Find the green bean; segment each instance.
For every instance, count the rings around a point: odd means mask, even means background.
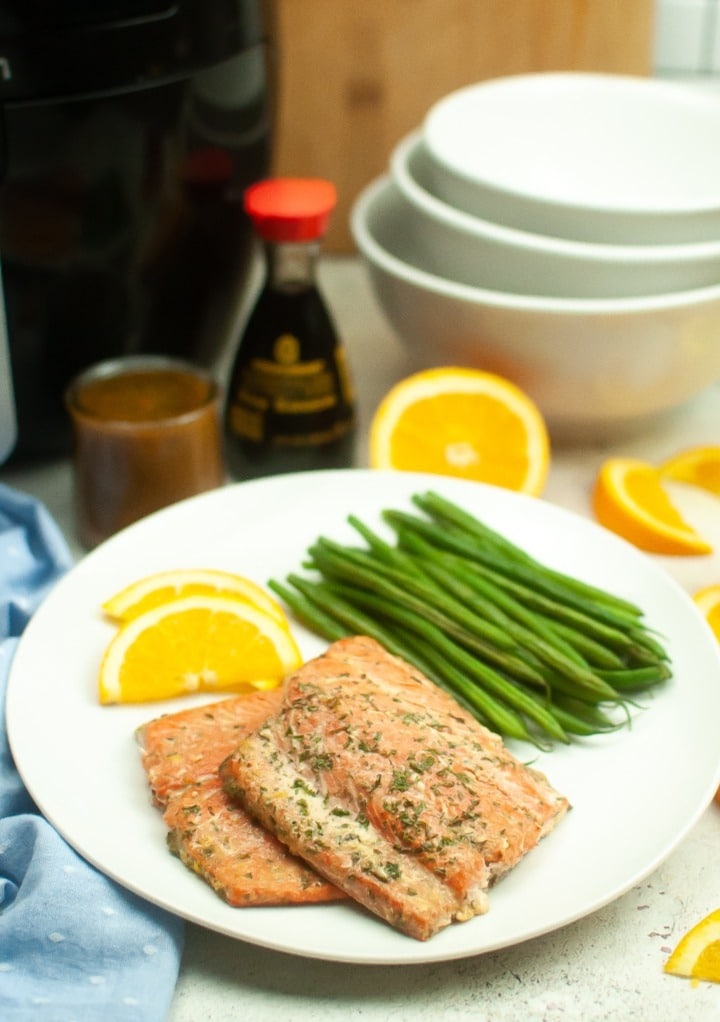
[[[576,656],[573,650],[568,651],[565,643],[551,631],[546,628],[541,635],[506,615],[503,626],[506,631],[516,642],[535,654],[538,660],[563,673],[580,686],[591,689],[600,698],[612,700],[617,696],[614,690],[597,674],[589,669],[583,659]],[[455,577],[439,565],[425,564],[426,569],[435,577],[442,580],[458,596],[464,599],[468,607],[475,609],[479,602],[473,598],[473,591],[471,587],[465,586],[459,572]],[[511,608],[521,622],[527,622],[529,616],[519,608]]]
[[[476,705],[489,721],[489,726],[499,733],[512,738],[537,744],[536,740],[528,730],[521,716],[505,704],[499,701],[483,689],[470,683],[463,672],[457,670],[453,665],[441,660],[430,642],[420,636],[416,635],[412,644],[410,659],[411,663],[417,654],[425,657],[441,676],[450,680],[472,705]]]
[[[660,658],[653,653],[654,644],[664,659],[668,655],[651,639],[640,646],[641,630],[636,628],[626,632],[608,625],[501,575],[491,569],[438,548],[409,530],[400,527],[398,534],[400,544],[411,551],[417,550],[422,543],[429,559],[433,550],[437,559],[452,565],[469,583],[492,593],[498,602],[502,602],[504,593],[529,616],[526,620],[537,617],[537,628],[544,620],[560,641],[560,635],[577,649],[591,655],[600,667],[624,666],[621,657],[644,663],[654,663]]]
[[[372,613],[373,618],[391,619],[428,642],[448,661],[455,664],[468,678],[474,678],[494,695],[531,719],[552,737],[560,741],[567,741],[567,736],[554,719],[545,702],[521,688],[489,666],[480,661],[450,639],[436,626],[418,617],[395,602],[347,585],[330,583],[330,588],[341,598]]]
[[[605,681],[618,691],[624,691],[643,690],[668,680],[671,675],[670,669],[664,664],[656,664],[651,666],[631,668],[624,670],[611,670],[599,672]]]
[[[347,519],[349,523],[363,538],[372,552],[383,562],[391,566],[395,566],[412,574],[421,574],[412,559],[403,552],[380,537],[352,513]]]
[[[284,584],[271,579],[270,587],[307,626],[330,640],[354,633],[369,635],[452,694],[478,720],[502,734],[535,742],[563,742],[623,726],[605,712],[612,705],[623,711],[625,724],[630,722],[631,694],[645,691],[672,675],[667,651],[646,626],[640,608],[622,598],[547,567],[469,513],[431,491],[411,498],[425,517],[386,508],[380,515],[394,533],[390,542],[351,513],[347,520],[365,545],[348,545],[320,535],[307,551],[302,567],[316,574],[316,581],[291,573]]]
[[[586,662],[569,643],[564,642],[553,623],[529,611],[516,599],[476,572],[458,557],[438,551],[420,537],[412,535],[407,538],[407,546],[417,554],[424,570],[458,595],[471,602],[473,606],[482,606],[483,612],[489,615],[494,614],[496,621],[509,631],[513,631],[513,622],[519,622],[559,648],[570,658],[581,664]],[[620,661],[616,666],[623,666]],[[480,598],[483,604],[477,603]]]
[[[509,658],[509,651],[518,648],[519,641],[542,662],[571,679],[575,684],[602,699],[614,700],[616,692],[597,675],[560,649],[518,625],[502,630],[477,617],[472,608],[454,599],[442,597],[439,590],[433,590],[414,578],[397,578],[397,584],[387,582],[387,578],[398,574],[386,565],[382,566],[383,578],[379,579],[364,557],[358,557],[356,552],[322,538],[309,550],[322,569],[325,555],[334,555],[336,570],[341,559],[345,559],[353,570],[343,569],[344,577],[352,581],[362,580],[371,590],[394,599],[448,631],[470,648],[514,676],[518,675],[520,661],[515,657]],[[464,635],[456,630],[455,621],[469,631]],[[334,566],[325,560],[325,569],[332,571]],[[527,678],[526,670],[520,670],[520,678]],[[480,643],[474,640],[474,635],[480,636]],[[496,645],[500,648],[494,649],[489,643]]]
[[[552,621],[552,629],[560,639],[564,639],[568,647],[572,649],[590,666],[594,669],[620,669],[624,667],[624,661],[614,649],[610,649],[594,639],[558,621]]]
[[[477,563],[470,565],[469,570],[476,571],[479,575],[488,578],[500,588],[511,594],[528,609],[573,628],[580,633],[620,652],[630,649],[637,642],[629,631],[600,619],[591,612],[584,612],[554,599],[536,590],[532,586],[518,583],[494,572]]]
[[[373,618],[366,615],[358,608],[342,598],[328,583],[316,583],[291,573],[286,580],[297,589],[304,599],[317,614],[335,621],[335,627],[341,630],[337,638],[346,637],[353,634],[362,634],[375,639],[389,652],[399,656],[403,656],[404,647],[393,632],[384,628]]]
[[[442,614],[477,633],[482,640],[505,650],[512,650],[516,644],[503,630],[489,622],[480,620],[461,603],[453,598],[443,596],[437,587],[428,586],[422,576],[417,577],[396,569],[385,563],[378,564],[364,553],[341,545],[321,536],[310,549],[311,556],[321,565],[323,557],[326,567],[331,571],[333,564],[338,571],[342,560],[348,566],[342,570],[352,578],[361,579],[372,588],[377,587],[389,594],[389,588],[393,587],[394,595],[404,596],[415,601],[432,601]]]
[[[641,630],[636,628],[630,630],[629,635],[636,645],[642,648],[643,654],[636,647],[635,652],[635,656],[648,655],[656,659],[666,661],[668,660],[668,653],[661,643],[657,640],[646,630]]]
[[[591,600],[595,604],[599,603],[628,615],[629,619],[642,617],[642,611],[634,603],[568,575],[550,568],[539,561],[469,513],[433,491],[429,491],[422,495],[414,495],[413,502],[432,517],[447,521],[459,526],[472,536],[491,543],[508,557],[531,568],[540,575],[552,580],[576,596]]]
[[[586,599],[568,591],[556,582],[552,575],[541,574],[522,562],[503,557],[493,550],[474,543],[466,534],[448,527],[440,529],[436,524],[404,512],[390,510],[383,513],[384,520],[398,531],[403,526],[419,533],[438,546],[490,569],[499,575],[524,585],[535,591],[588,614],[598,620],[619,628],[626,628],[637,619],[602,603],[590,606]]]
[[[331,643],[349,634],[344,626],[301,593],[289,589],[277,580],[271,579],[267,583],[269,588],[279,596],[304,624]]]
[[[409,609],[437,625],[464,645],[519,679],[535,685],[543,686],[542,676],[528,666],[524,660],[509,651],[507,636],[503,641],[506,648],[500,648],[474,630],[459,622],[458,617],[462,616],[468,619],[468,614],[459,614],[466,609],[457,605],[455,618],[445,612],[446,608],[440,609],[431,602],[413,594],[353,561],[317,544],[311,548],[313,558],[320,571],[327,576],[363,585],[370,590],[400,602]]]
[[[624,721],[614,722],[603,713],[589,718],[581,709],[571,708],[571,704],[566,706],[559,702],[553,702],[553,713],[561,725],[568,734],[584,737],[591,737],[601,733],[614,731],[624,726]]]
[[[494,714],[488,716],[487,711],[495,706],[495,701],[487,698],[459,676],[452,676],[452,684],[448,680],[448,675],[439,670],[424,656],[409,648],[402,634],[397,630],[389,631],[378,624],[375,619],[364,614],[359,608],[343,598],[332,584],[313,582],[291,573],[287,580],[299,589],[304,596],[319,609],[324,609],[346,627],[346,635],[355,633],[369,636],[377,641],[389,652],[412,664],[433,682],[454,696],[461,705],[488,726],[493,726],[502,716],[502,709],[498,705]],[[513,727],[515,737],[529,738],[526,728],[520,735],[520,723],[511,715],[504,721]]]

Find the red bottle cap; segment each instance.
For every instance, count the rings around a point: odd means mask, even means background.
[[[244,192],[244,207],[250,217],[259,236],[265,240],[274,242],[315,240],[325,233],[331,213],[337,201],[336,187],[329,181],[313,178],[271,178],[252,185]]]

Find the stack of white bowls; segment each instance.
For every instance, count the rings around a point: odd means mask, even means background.
[[[464,364],[490,369],[512,378],[534,397],[556,435],[601,434],[643,424],[682,405],[720,378],[720,96],[683,85],[630,76],[565,72],[530,74],[490,80],[450,94],[431,108],[421,125],[394,148],[387,173],[369,185],[357,199],[350,217],[354,238],[369,267],[376,294],[393,327],[410,346],[419,364]]]

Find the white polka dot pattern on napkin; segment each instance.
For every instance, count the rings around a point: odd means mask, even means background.
[[[0,1022],[162,1022],[166,1017],[176,982],[183,937],[183,922],[121,888],[79,858],[35,808],[15,770],[7,741],[4,716],[6,678],[20,632],[44,593],[71,564],[64,539],[44,508],[32,499],[0,484]]]

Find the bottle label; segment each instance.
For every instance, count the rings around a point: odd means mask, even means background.
[[[335,439],[351,428],[351,414],[339,420],[336,411],[346,395],[348,375],[343,363],[339,363],[336,370],[322,357],[300,362],[300,344],[292,334],[284,334],[277,338],[273,346],[273,359],[253,358],[246,365],[230,407],[229,426],[234,435],[256,442],[268,440],[283,445],[321,444]],[[338,393],[338,377],[342,392]]]

